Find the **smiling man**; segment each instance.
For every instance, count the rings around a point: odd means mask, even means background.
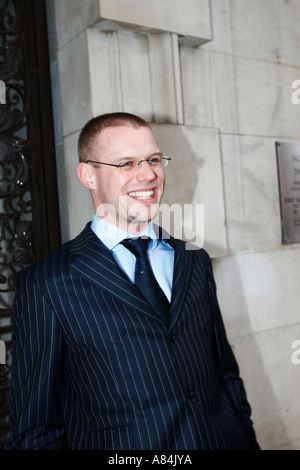
[[[227,339],[218,303],[210,258],[203,249],[188,250],[185,243],[170,236],[163,238],[161,230],[153,225],[152,219],[157,215],[165,186],[165,168],[170,160],[161,150],[148,124],[137,116],[126,113],[112,113],[93,118],[82,129],[78,142],[79,162],[77,172],[79,179],[90,191],[94,210],[93,219],[76,238],[66,243],[45,258],[21,271],[18,278],[12,323],[13,335],[13,355],[11,401],[11,432],[6,449],[141,450],[258,450],[249,404],[236,360]]]
[[[164,166],[168,163],[169,159],[163,155],[150,128],[139,117],[132,117],[126,121],[124,115],[117,114],[106,118],[110,124],[108,128],[106,119],[102,117],[102,127],[100,119],[96,118],[89,122],[81,134],[78,145],[81,164],[77,167],[78,176],[82,183],[90,189],[95,213],[98,216],[128,232],[136,235],[144,229],[150,220],[156,216],[164,192],[165,182]],[[87,138],[92,139],[86,148],[85,143]]]

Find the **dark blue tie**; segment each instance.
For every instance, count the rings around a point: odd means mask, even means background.
[[[135,284],[149,303],[151,304],[155,311],[165,317],[169,312],[170,304],[167,298],[157,282],[150,265],[147,254],[148,245],[151,239],[147,238],[132,238],[130,239],[126,239],[121,242],[127,249],[133,253],[136,258],[135,275]]]

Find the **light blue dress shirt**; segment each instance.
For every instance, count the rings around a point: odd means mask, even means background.
[[[173,279],[174,255],[174,249],[164,240],[160,240],[154,229],[152,222],[150,222],[145,230],[138,236],[147,236],[151,238],[148,250],[149,259],[152,269],[157,281],[167,297],[171,302],[172,285]],[[133,237],[126,231],[116,226],[105,221],[94,215],[91,224],[91,228],[97,236],[113,254],[116,261],[134,284],[134,277],[136,257],[120,243],[124,239]]]

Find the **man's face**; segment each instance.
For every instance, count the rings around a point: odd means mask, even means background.
[[[165,182],[164,169],[160,166],[151,167],[147,162],[142,162],[139,167],[135,167],[129,170],[103,165],[96,165],[90,170],[94,172],[95,189],[91,190],[94,208],[96,215],[115,225],[116,225],[133,234],[142,231],[150,220],[157,215],[164,190]],[[128,161],[139,161],[162,155],[161,151],[151,130],[147,127],[134,128],[125,126],[106,128],[99,136],[94,147],[98,150],[94,153],[93,160],[115,164],[122,164]]]

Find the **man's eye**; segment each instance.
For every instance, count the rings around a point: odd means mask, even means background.
[[[134,163],[132,161],[129,161],[122,163],[118,166],[121,168],[130,168],[134,166]]]
[[[153,165],[158,164],[161,162],[161,158],[159,157],[154,157],[149,160],[148,161],[149,163]]]

